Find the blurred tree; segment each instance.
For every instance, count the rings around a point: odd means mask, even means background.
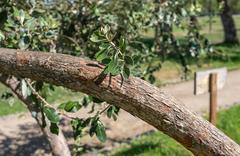
[[[238,37],[237,36],[237,32],[234,20],[232,16],[232,11],[228,3],[228,0],[218,0],[218,1],[220,8],[220,15],[222,23],[224,30],[224,43],[239,43]]]
[[[212,5],[212,9],[211,9],[213,14],[216,15],[218,12],[219,11],[218,2],[217,0],[198,0],[201,5],[203,6],[202,8],[201,15],[208,15],[209,13],[209,7],[210,7],[209,3],[213,4]],[[233,14],[239,14],[240,12],[240,1],[238,0],[227,0],[228,2],[228,4],[231,9]]]

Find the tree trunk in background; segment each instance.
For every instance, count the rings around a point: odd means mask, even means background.
[[[220,14],[223,27],[224,31],[224,43],[239,43],[238,37],[237,36],[237,32],[233,17],[232,16],[232,12],[227,0],[218,0],[219,5],[222,5],[222,9]]]
[[[164,61],[164,55],[161,51],[161,22],[157,21],[157,22],[154,27],[155,27],[155,32],[154,36],[155,34],[154,39],[154,44],[155,52],[161,56]],[[155,0],[155,15],[157,15],[160,9],[160,1],[162,0]]]
[[[166,53],[165,49],[167,49],[166,45],[167,44],[163,42],[167,42],[168,38],[170,38],[172,30],[172,26],[166,23],[159,21],[157,21],[157,22],[154,27],[155,27],[154,45],[155,51],[161,58],[162,61],[165,61],[166,57]],[[165,0],[155,0],[155,15],[158,15],[160,10],[161,4],[165,2]]]
[[[26,97],[23,96],[21,90],[20,86],[19,88],[20,82],[18,78],[12,76],[2,75],[0,73],[0,82],[12,90],[17,97],[25,104],[30,112],[30,113],[35,112],[36,114],[37,115],[33,116],[34,118],[37,122],[47,140],[49,141],[52,153],[55,156],[69,156],[71,155],[65,138],[60,128],[59,129],[59,133],[60,134],[56,135],[50,132],[50,124],[48,123],[46,123],[46,125],[43,129],[42,115],[41,111],[36,106],[32,100],[32,98],[28,96]]]
[[[0,49],[0,73],[14,75],[18,77],[26,77],[35,80],[39,80],[54,84],[63,86],[76,91],[80,91],[89,95],[96,97],[121,108],[145,121],[176,140],[196,155],[211,156],[215,155],[234,156],[240,156],[240,146],[207,121],[191,112],[179,101],[172,96],[147,82],[135,77],[131,77],[123,82],[121,76],[117,76],[111,77],[107,76],[103,79],[100,75],[105,67],[98,63],[93,61],[67,55],[41,52],[24,52],[19,50],[7,49]]]

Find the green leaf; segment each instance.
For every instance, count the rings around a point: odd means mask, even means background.
[[[101,142],[105,142],[106,140],[106,135],[105,128],[103,124],[99,119],[97,116],[96,118],[95,118],[92,120],[91,125],[89,132],[90,136],[93,136],[95,133],[97,137]]]
[[[98,37],[96,34],[93,34],[90,39],[92,42],[99,42]]]
[[[126,51],[126,44],[125,39],[121,37],[119,45],[119,47],[123,53],[124,52]]]
[[[114,115],[112,116],[115,122],[117,119],[117,115],[116,114],[112,114]]]
[[[77,112],[81,107],[80,103],[77,101],[70,101],[66,103],[64,110],[68,112]]]
[[[4,34],[0,31],[0,41],[4,40],[5,38]]]
[[[36,1],[34,0],[29,0],[28,4],[29,3],[33,9],[34,7],[35,9],[36,3]]]
[[[19,17],[19,10],[15,7],[13,7],[13,13],[14,17]]]
[[[55,90],[54,86],[50,84],[49,87],[49,88],[51,91],[55,91]]]
[[[48,25],[47,21],[42,17],[39,17],[38,19],[40,27],[43,27]],[[35,9],[35,11],[36,11],[36,10]]]
[[[129,56],[125,56],[124,59],[125,63],[131,65],[133,65],[133,59]]]
[[[95,103],[100,103],[104,102],[104,101],[92,96],[92,101]]]
[[[116,59],[112,59],[109,64],[108,67],[108,69],[110,72],[116,68],[117,64],[118,64]]]
[[[29,43],[25,42],[29,39],[26,37],[22,37],[19,41],[18,45],[21,50],[24,50],[28,48],[29,47]]]
[[[58,109],[63,109],[67,112],[76,112],[81,108],[81,104],[77,101],[70,101],[63,103],[58,106]]]
[[[61,104],[56,108],[61,109],[63,109],[63,111],[66,105],[66,103],[63,103]]]
[[[36,91],[39,91],[43,88],[44,84],[42,81],[36,81],[35,86]]]
[[[71,123],[73,129],[74,137],[75,139],[82,136],[82,132],[83,128],[87,127],[84,125],[84,121],[81,119],[75,119],[77,120],[72,120]]]
[[[107,111],[107,117],[110,118],[111,118],[114,113],[113,108],[111,106]]]
[[[96,127],[96,131],[95,132],[97,137],[101,142],[105,142],[106,140],[106,135],[105,128],[102,122],[98,120],[97,123]]]
[[[103,49],[101,50],[95,54],[95,56],[96,60],[100,62],[101,61],[104,59],[106,59],[108,56],[106,50],[107,49]]]
[[[84,128],[85,127],[89,125],[92,119],[92,117],[88,117],[83,123]]]
[[[34,12],[42,14],[45,13],[46,10],[40,8],[36,8],[35,7]]]
[[[28,90],[27,84],[24,79],[21,81],[21,90],[23,97],[26,97],[27,95],[27,88]]]
[[[156,80],[156,79],[151,73],[148,78],[148,80],[151,81],[149,82],[153,84]]]
[[[106,58],[102,60],[102,63],[105,65],[109,64],[111,61],[111,59],[110,58]]]
[[[74,102],[70,101],[68,102],[67,102],[64,108],[65,111],[70,112],[74,107],[78,105],[78,102]]]
[[[54,123],[58,123],[60,120],[60,118],[58,114],[54,108],[46,107],[44,107],[44,112],[47,117],[50,121],[50,122]]]
[[[122,72],[124,78],[127,79],[129,78],[130,74],[130,69],[126,66],[124,66],[123,68],[123,72],[122,70],[123,74]]]
[[[22,25],[25,19],[25,12],[21,9],[19,12],[19,21]]]
[[[82,105],[85,107],[87,107],[89,103],[93,102],[92,101],[92,98],[89,96],[84,96],[82,100]]]
[[[105,34],[107,34],[110,30],[110,26],[106,25],[103,27],[101,27],[101,31]]]
[[[111,72],[112,75],[116,75],[120,74],[121,70],[122,69],[118,66],[115,68],[116,69]]]
[[[107,73],[111,73],[112,75],[116,75],[120,73],[120,66],[119,68],[117,59],[112,59],[108,65],[107,66],[106,71]]]
[[[136,64],[140,61],[141,57],[140,55],[136,55],[134,56],[133,57],[134,63]]]
[[[97,120],[95,119],[96,120],[92,120],[91,125],[89,131],[89,135],[92,137],[95,133],[96,129],[96,125],[98,124],[96,124]]]
[[[55,32],[53,31],[49,31],[45,33],[45,37],[48,38],[53,38],[55,36]]]
[[[57,124],[55,123],[51,123],[50,128],[51,133],[58,135],[59,133],[59,128]]]
[[[101,35],[100,37],[97,33],[93,33],[95,34],[91,35],[90,39],[91,41],[96,43],[106,41],[106,39],[102,38],[101,39]]]
[[[121,108],[114,106],[113,106],[109,107],[109,109],[107,110],[107,114],[108,118],[113,118],[115,121],[117,119],[117,115],[120,109]]]
[[[31,91],[28,87],[26,82],[23,78],[21,81],[21,90],[23,97],[27,97],[27,96],[31,95]]]
[[[102,43],[99,47],[100,50],[105,49],[107,49],[111,47],[112,46],[108,43]]]

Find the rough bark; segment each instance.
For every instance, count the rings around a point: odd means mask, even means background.
[[[35,112],[36,114],[34,117],[42,131],[44,135],[49,142],[53,156],[69,156],[71,155],[65,138],[61,130],[60,128],[59,130],[59,135],[56,135],[50,132],[50,125],[48,122],[47,124],[44,128],[43,126],[42,119],[42,115],[40,111],[36,105],[32,100],[32,98],[28,96],[26,97],[23,96],[20,87],[20,82],[16,77],[12,76],[4,75],[0,74],[0,82],[4,84],[6,86],[11,89],[14,94],[25,104],[30,112]]]
[[[219,5],[220,4],[222,3],[223,5],[222,12],[221,10],[220,15],[222,23],[224,30],[224,43],[239,43],[238,37],[237,36],[237,32],[233,17],[232,16],[232,12],[227,0],[218,0]]]
[[[236,156],[240,155],[240,146],[233,141],[212,125],[207,121],[196,115],[185,108],[184,104],[179,101],[167,93],[152,85],[147,82],[135,77],[131,77],[123,82],[120,76],[116,76],[111,78],[107,77],[103,78],[100,75],[104,67],[96,62],[66,55],[38,52],[23,52],[18,50],[0,49],[0,73],[11,74],[20,77],[27,77],[36,80],[40,80],[54,84],[64,86],[73,90],[82,92],[99,98],[106,101],[111,104],[118,106],[154,126],[179,142],[196,155],[204,155],[209,156],[213,155]]]

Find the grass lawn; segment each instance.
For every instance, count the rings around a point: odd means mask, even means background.
[[[80,100],[82,94],[78,92],[79,93],[73,92],[71,91],[62,87],[55,87],[55,91],[49,91],[49,95],[47,101],[51,104],[59,104],[68,100]],[[0,116],[2,116],[16,113],[25,112],[27,111],[27,109],[25,105],[20,102],[17,98],[11,98],[6,100],[1,98],[0,99]],[[11,92],[10,90],[1,84],[0,85],[0,97],[5,91]]]
[[[190,72],[188,76],[190,79],[193,78],[194,72],[208,69],[213,68],[227,67],[228,70],[231,70],[240,69],[240,45],[226,45],[223,44],[219,45],[215,45],[214,48],[217,54],[218,55],[213,55],[212,58],[207,58],[198,60],[200,61],[199,65],[196,64],[196,61],[192,60],[189,65],[190,69]],[[157,77],[156,81],[156,85],[158,86],[163,84],[170,83],[177,81],[180,81],[183,76],[182,66],[181,65],[178,60],[178,59],[169,58],[164,62],[162,64],[162,68],[158,71],[153,74]]]
[[[212,22],[212,29],[210,32],[209,27],[209,17],[205,16],[203,17],[198,17],[198,21],[200,26],[200,33],[206,37],[212,42],[210,43],[219,43],[223,41],[224,37],[224,33],[221,21],[219,16],[214,16]],[[176,37],[180,38],[186,35],[187,33],[188,32],[184,29],[178,27],[174,27],[173,30],[173,31],[176,36]],[[235,23],[237,30],[239,40],[240,38],[240,15],[233,15]],[[152,29],[150,29],[145,32],[143,32],[143,36],[146,38],[153,38],[154,36],[154,30]],[[183,25],[187,25],[188,21],[187,20],[189,19],[186,19],[184,23],[183,21]]]
[[[107,156],[161,156],[192,156],[192,154],[181,145],[169,137],[160,132],[155,132],[155,133],[148,135],[143,136],[137,139],[131,141],[131,143],[129,144],[122,145],[106,155]],[[234,140],[239,144],[240,144],[240,120],[239,115],[240,109],[240,105],[236,105],[228,109],[224,110],[223,110],[218,113],[218,118],[217,127],[220,129],[227,135]]]
[[[0,116],[2,116],[16,113],[21,112],[22,112],[26,111],[26,107],[16,98],[11,98],[7,100],[0,98]],[[1,84],[0,85],[0,96],[5,92],[10,92],[10,90],[6,88],[6,87]]]
[[[220,111],[218,114],[218,118],[217,127],[222,130],[225,134],[231,138],[236,142],[239,144],[240,144],[240,115],[239,117],[240,111],[240,106],[238,105],[236,105],[224,111]]]
[[[195,71],[197,71],[212,68],[227,67],[229,70],[240,69],[240,45],[235,45],[217,44],[222,42],[224,37],[222,25],[219,17],[213,17],[213,23],[212,32],[209,31],[208,22],[208,17],[199,17],[198,20],[201,26],[201,33],[206,37],[213,43],[214,55],[210,58],[200,59],[199,62],[200,65],[197,65],[196,60],[193,60],[189,62],[191,72],[188,74],[189,78],[192,78]],[[182,67],[180,63],[178,58],[174,58],[170,55],[166,60],[166,61],[162,63],[162,68],[154,74],[157,78],[156,85],[161,85],[166,83],[170,83],[182,80],[179,78],[183,77]],[[176,36],[180,38],[186,35],[186,31],[178,28],[174,28],[174,32]],[[240,16],[238,15],[234,17],[238,33],[239,41],[240,39]],[[142,35],[146,37],[150,39],[148,41],[151,45],[151,39],[154,35],[154,30],[150,30]]]
[[[21,112],[25,112],[26,110],[26,108],[22,103],[15,99],[10,101],[6,100],[2,100],[1,98],[0,103],[0,116],[9,115],[9,114],[13,114]]]
[[[133,140],[130,144],[122,145],[119,147],[115,149],[110,153],[105,155],[108,156],[192,156],[192,154],[181,145],[169,137],[160,132],[159,132],[154,133],[149,135],[143,136],[138,139]]]

